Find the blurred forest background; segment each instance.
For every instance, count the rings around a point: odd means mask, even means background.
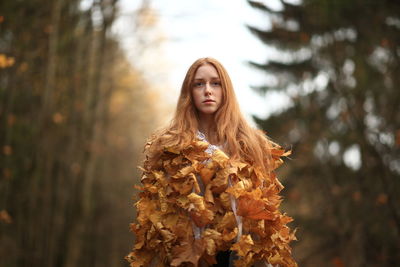
[[[147,32],[153,31],[154,21],[149,2],[144,0],[132,17],[137,59],[129,61],[112,29],[118,15],[117,0],[89,0],[90,6],[82,8],[80,0],[44,0],[10,1],[0,3],[0,220],[0,267],[41,266],[128,266],[123,259],[132,246],[132,234],[127,230],[134,216],[132,204],[133,186],[138,177],[136,166],[140,161],[142,147],[147,136],[164,118],[160,105],[162,97],[147,78],[141,65],[141,52],[152,48]],[[400,261],[400,44],[400,3],[396,0],[302,0],[295,4],[283,1],[281,10],[271,9],[265,4],[249,1],[255,12],[265,12],[265,20],[272,20],[272,28],[267,30],[253,25],[248,27],[265,45],[276,49],[276,58],[265,59],[265,64],[251,62],[255,68],[263,70],[270,83],[254,89],[263,94],[278,91],[291,97],[291,105],[267,118],[255,118],[257,123],[275,140],[293,149],[293,156],[280,171],[285,187],[283,209],[295,219],[292,227],[298,227],[298,242],[293,244],[295,256],[301,266],[397,266]]]
[[[162,113],[154,103],[160,102],[139,68],[128,61],[111,29],[118,13],[116,0],[85,1],[91,4],[83,9],[80,0],[31,0],[27,1],[1,1],[0,8],[0,130],[1,155],[0,206],[0,266],[69,266],[127,266],[124,258],[132,246],[133,236],[129,231],[129,223],[134,219],[134,211],[132,206],[133,186],[138,175],[136,167],[146,138],[158,123],[158,114]],[[131,48],[139,52],[148,42],[146,33],[152,30],[153,22],[147,1],[142,1],[130,26],[135,32],[136,46]]]
[[[294,246],[295,256],[301,266],[399,266],[400,258],[400,35],[400,2],[396,0],[303,0],[300,5],[282,1],[283,10],[272,10],[266,5],[253,1],[248,2],[255,8],[272,18],[272,29],[265,30],[250,26],[250,30],[267,45],[276,48],[277,56],[263,64],[251,63],[257,68],[264,70],[267,76],[272,76],[271,82],[255,89],[265,93],[276,90],[291,96],[291,105],[281,112],[266,119],[256,119],[257,123],[280,143],[293,147],[292,159],[283,170],[286,200],[284,209],[296,219],[293,225],[298,227],[298,241]]]

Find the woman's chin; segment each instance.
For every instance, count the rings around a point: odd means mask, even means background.
[[[203,115],[208,116],[215,114],[215,112],[218,110],[213,108],[211,110],[211,108],[209,109],[203,109],[198,111]]]

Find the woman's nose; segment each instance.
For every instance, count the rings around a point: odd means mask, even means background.
[[[209,82],[208,81],[205,85],[205,95],[210,95],[211,93],[211,87]]]

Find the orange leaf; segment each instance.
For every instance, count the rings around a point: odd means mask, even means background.
[[[247,192],[238,198],[238,215],[252,219],[259,220],[263,219],[266,220],[270,220],[274,219],[277,215],[273,212],[276,208],[270,205],[267,205],[266,200],[261,198],[262,191],[258,188],[251,192]]]
[[[212,187],[208,186],[207,186],[204,194],[204,198],[206,202],[214,205],[215,204],[214,199],[214,197],[211,190],[209,189]]]
[[[200,175],[204,184],[207,185],[210,181],[213,176],[214,176],[215,172],[215,171],[207,167],[205,167],[200,170]]]

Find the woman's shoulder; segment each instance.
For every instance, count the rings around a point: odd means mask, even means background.
[[[181,132],[170,128],[164,128],[154,132],[147,140],[145,147],[145,152],[162,153],[165,149],[169,149],[169,148],[174,150],[178,149],[180,150],[187,146],[197,139],[196,135],[192,133]]]

